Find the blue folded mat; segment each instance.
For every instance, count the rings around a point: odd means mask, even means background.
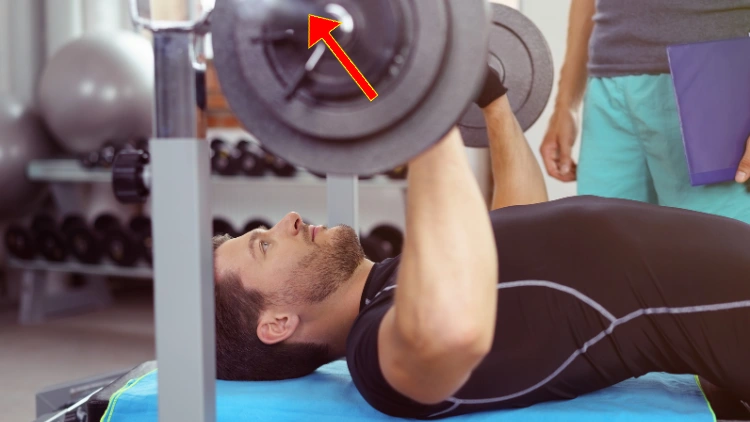
[[[478,413],[450,418],[450,421],[471,422],[480,421],[503,422],[569,421],[573,422],[602,421],[712,422],[715,418],[693,376],[651,374],[642,378],[627,381],[608,389],[567,401],[545,403],[522,409]],[[376,411],[367,404],[353,385],[345,362],[337,361],[321,368],[313,375],[301,379],[272,382],[239,382],[217,381],[217,414],[219,422],[240,421],[322,421],[331,422],[356,421],[375,422],[395,420]],[[132,380],[112,397],[102,422],[157,422],[157,379],[155,371],[136,380]]]

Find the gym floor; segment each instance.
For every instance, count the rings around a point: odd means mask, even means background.
[[[20,326],[17,322],[17,309],[14,305],[0,308],[0,417],[3,421],[32,421],[35,417],[35,394],[40,390],[53,385],[132,367],[155,358],[153,314],[153,301],[150,283],[113,289],[114,301],[112,307],[87,313],[56,318],[40,325]]]

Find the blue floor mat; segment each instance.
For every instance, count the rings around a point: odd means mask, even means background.
[[[627,381],[613,387],[572,400],[545,403],[522,409],[487,412],[454,417],[447,420],[461,422],[534,422],[561,421],[580,422],[597,421],[616,422],[620,421],[639,422],[713,422],[715,418],[693,376],[651,374],[642,378]],[[312,375],[301,379],[272,382],[217,382],[217,414],[219,422],[270,421],[292,421],[307,422],[316,421],[337,422],[352,421],[375,422],[395,420],[376,411],[363,400],[353,385],[345,362],[338,361],[325,366]],[[131,382],[112,397],[104,422],[157,422],[157,372],[153,372]]]

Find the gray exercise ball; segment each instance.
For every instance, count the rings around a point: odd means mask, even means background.
[[[49,129],[64,148],[74,153],[83,153],[98,149],[105,141],[124,141],[135,138],[150,137],[152,130],[152,109],[154,78],[154,67],[153,50],[148,40],[134,32],[120,31],[109,33],[95,33],[86,35],[63,46],[49,61],[42,75],[39,90],[39,101],[41,113]]]
[[[18,216],[25,212],[39,200],[45,191],[45,185],[31,182],[27,176],[27,166],[31,160],[50,158],[56,151],[55,146],[45,129],[42,121],[37,114],[17,101],[9,97],[0,95],[0,219]]]

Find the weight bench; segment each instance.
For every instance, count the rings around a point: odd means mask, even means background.
[[[668,422],[672,421],[711,422],[716,420],[694,377],[659,374],[651,374],[641,378],[627,381],[613,387],[572,400],[544,403],[528,408],[472,414],[447,419],[459,422],[473,422],[477,421],[498,422],[573,421],[577,422],[598,421]],[[345,361],[337,361],[321,368],[312,375],[301,379],[271,382],[239,382],[217,381],[217,421],[324,421],[328,422],[347,421],[379,422],[398,419],[383,415],[368,405],[353,386]],[[92,397],[86,404],[89,421],[118,422],[157,422],[157,374],[155,362],[148,362],[136,368]]]

